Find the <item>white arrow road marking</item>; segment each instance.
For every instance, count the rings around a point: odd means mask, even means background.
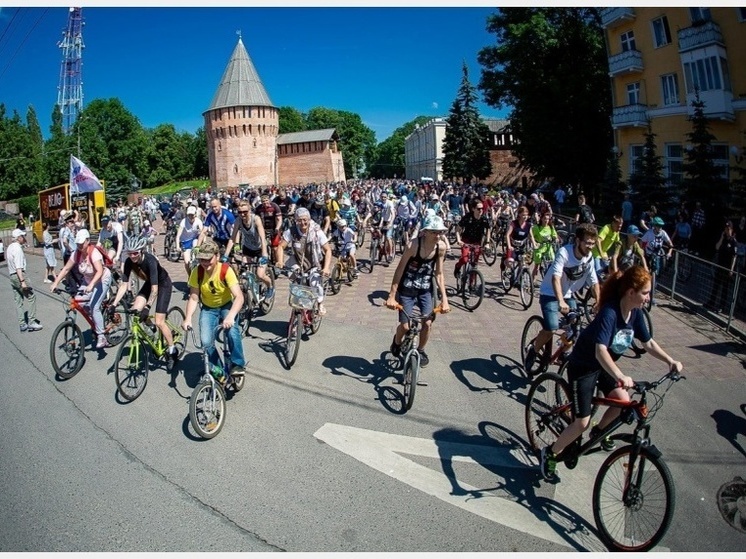
[[[467,511],[508,527],[567,547],[569,542],[546,522],[541,520],[524,505],[502,498],[476,499],[471,495],[451,495],[452,485],[445,473],[420,465],[398,453],[442,460],[442,447],[449,446],[454,449],[450,459],[454,461],[514,468],[535,466],[536,462],[519,449],[512,449],[507,453],[503,450],[487,446],[435,441],[419,438],[373,431],[354,427],[327,423],[314,434],[317,439],[379,471],[426,493]],[[603,546],[592,533],[577,534],[583,541],[581,545],[596,550],[603,550]],[[467,491],[479,490],[459,481],[459,485]]]

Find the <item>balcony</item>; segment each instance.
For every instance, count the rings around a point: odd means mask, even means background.
[[[633,104],[613,108],[612,127],[615,129],[627,127],[640,127],[644,128],[648,126],[647,105],[639,104]]]
[[[679,51],[681,53],[712,45],[719,45],[724,47],[724,40],[719,25],[711,21],[705,21],[703,23],[682,29],[678,31]]]
[[[634,73],[638,73],[643,71],[642,55],[640,51],[634,50],[630,50],[609,57],[609,77],[615,77],[623,74]]]
[[[629,21],[633,21],[635,18],[634,8],[628,7],[611,7],[600,9],[601,24],[603,28],[607,28],[611,29]]]
[[[735,122],[735,114],[733,106],[733,95],[730,91],[720,90],[712,90],[708,91],[700,91],[699,95],[700,100],[704,102],[704,113],[707,118],[713,120],[721,120],[729,122]],[[690,117],[695,113],[691,103],[695,100],[695,93],[687,94],[687,101],[688,113]]]

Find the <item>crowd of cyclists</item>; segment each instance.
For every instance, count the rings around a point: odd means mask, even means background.
[[[545,359],[561,316],[576,307],[575,295],[582,289],[590,289],[596,317],[582,331],[570,355],[568,368],[575,420],[552,446],[541,450],[541,469],[545,479],[554,479],[561,450],[590,427],[590,399],[597,385],[608,396],[624,400],[633,381],[616,364],[634,338],[642,342],[648,353],[680,372],[682,365],[654,342],[640,313],[653,294],[657,258],[672,243],[656,216],[643,236],[635,223],[626,226],[620,215],[598,230],[581,195],[575,219],[560,220],[540,191],[529,195],[512,190],[490,191],[483,186],[397,180],[364,180],[277,189],[243,188],[156,200],[150,196],[136,204],[118,205],[101,220],[102,228],[95,245],[86,230],[77,226],[73,215],[62,218],[60,239],[65,265],[49,286],[54,291],[68,275],[89,294],[97,331],[97,348],[106,348],[100,302],[112,290],[116,306],[131,288],[131,277],[140,279],[130,307],[145,314],[155,307],[155,326],[162,331],[171,355],[170,368],[178,360],[165,318],[173,291],[173,280],[154,253],[152,240],[157,233],[174,236],[183,261],[188,293],[183,327],[188,330],[198,309],[201,344],[210,356],[215,357],[214,328],[220,324],[227,332],[233,375],[245,375],[247,364],[237,319],[246,297],[239,284],[239,265],[255,261],[258,280],[265,284],[267,298],[274,297],[273,271],[295,267],[307,275],[323,316],[326,287],[335,256],[350,257],[356,278],[358,241],[367,231],[380,230],[387,256],[395,256],[395,239],[402,236],[404,245],[385,304],[400,311],[390,351],[396,357],[415,305],[423,318],[418,347],[423,368],[430,362],[425,349],[432,327],[432,311],[437,300],[441,313],[450,311],[444,275],[444,260],[453,247],[461,250],[454,272],[457,278],[471,251],[479,251],[494,238],[504,247],[500,269],[518,257],[533,263],[532,278],[536,281],[544,328],[525,350],[524,370],[531,371],[537,359]],[[601,428],[613,420],[616,410],[610,409],[596,427]],[[160,232],[153,228],[158,216],[163,220]]]

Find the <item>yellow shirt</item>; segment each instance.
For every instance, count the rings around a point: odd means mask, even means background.
[[[620,233],[613,231],[610,224],[606,224],[598,233],[598,239],[600,242],[602,251],[600,254],[597,247],[593,247],[592,253],[595,258],[603,255],[608,255],[609,251],[615,243],[620,242]]]
[[[200,288],[199,296],[203,305],[212,308],[218,308],[227,304],[232,301],[231,287],[238,284],[238,280],[234,271],[229,265],[225,264],[227,267],[227,272],[225,276],[225,283],[220,280],[221,267],[225,265],[219,262],[215,265],[211,274],[205,270],[201,285],[199,285],[198,274],[199,265],[192,270],[189,277],[188,284],[189,288]]]

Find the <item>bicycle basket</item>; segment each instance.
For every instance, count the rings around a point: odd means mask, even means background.
[[[311,310],[317,299],[316,293],[309,287],[297,284],[290,284],[288,304],[295,309]]]

